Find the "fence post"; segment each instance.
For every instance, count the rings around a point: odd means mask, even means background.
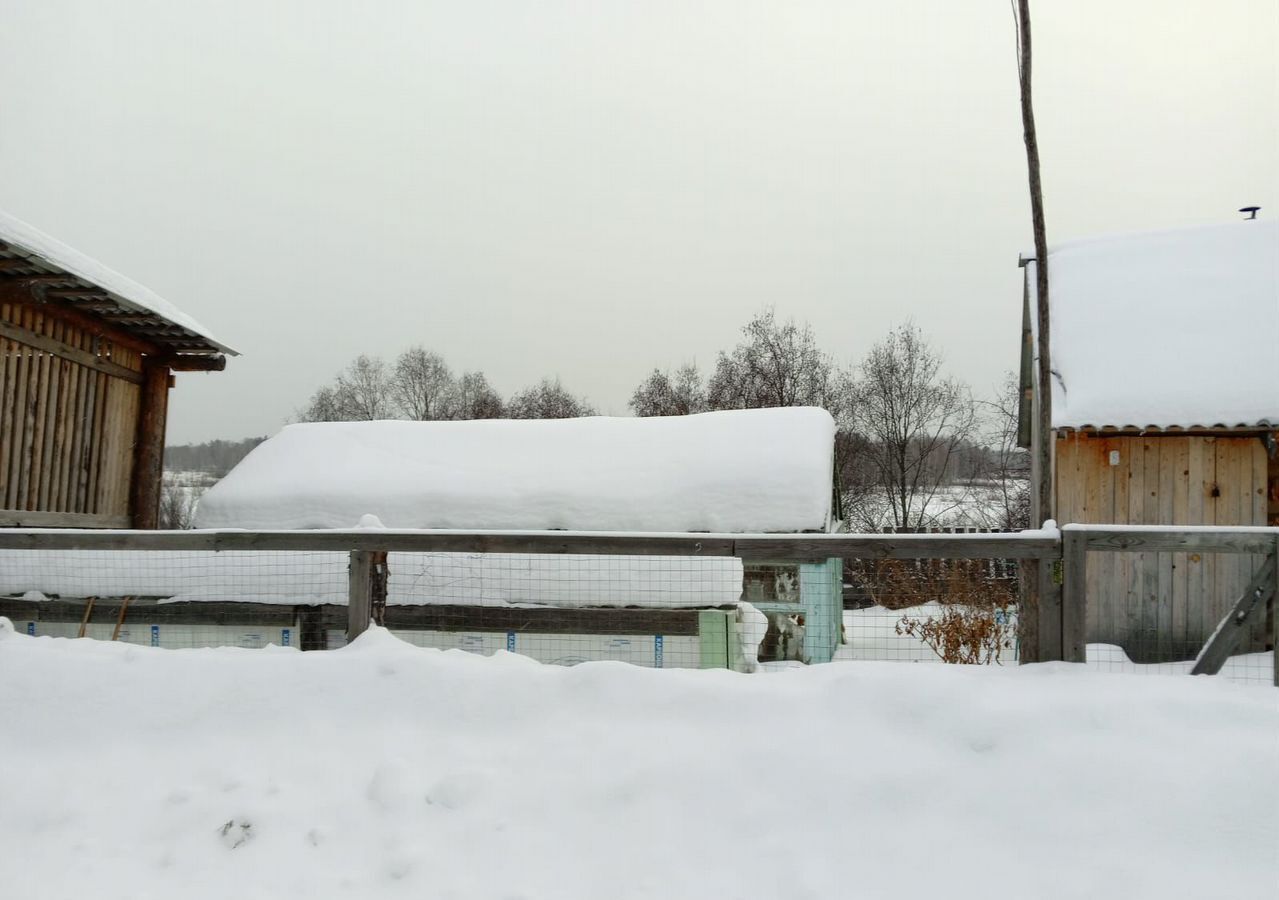
[[[1020,663],[1026,664],[1040,662],[1039,613],[1040,602],[1039,589],[1039,571],[1043,562],[1039,557],[1019,560],[1018,569],[1019,601],[1018,612],[1018,658]]]
[[[1274,551],[1276,562],[1271,598],[1272,628],[1271,640],[1274,672],[1273,673],[1274,685],[1279,688],[1279,537],[1277,537]]]
[[[1040,557],[1038,561],[1038,649],[1040,662],[1061,661],[1063,657],[1061,561],[1060,546],[1058,554]]]
[[[1087,606],[1086,585],[1087,537],[1085,533],[1077,531],[1063,531],[1063,576],[1061,609],[1062,613],[1062,659],[1068,662],[1086,663],[1086,616]]]
[[[350,551],[347,641],[350,642],[366,631],[370,623],[371,613],[373,562],[373,551]]]

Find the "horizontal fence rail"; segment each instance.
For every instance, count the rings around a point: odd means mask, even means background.
[[[819,534],[780,535],[704,534],[624,534],[589,532],[457,531],[435,530],[193,531],[49,530],[0,530],[0,549],[26,550],[345,551],[517,553],[608,555],[716,556],[746,559],[824,560],[831,558],[860,559],[929,559],[1052,558],[1060,556],[1060,539],[1047,532],[950,534],[875,534],[867,535]]]
[[[1267,635],[1279,636],[1273,608],[1279,590],[1277,569],[1252,566],[1251,558],[1279,557],[1279,528],[1072,525],[1017,533],[755,534],[417,530],[175,531],[0,529],[0,570],[20,554],[30,572],[59,564],[57,554],[110,551],[170,553],[197,574],[202,566],[236,566],[240,557],[261,560],[262,575],[298,597],[279,610],[261,609],[254,620],[268,631],[294,621],[292,640],[320,648],[357,635],[371,622],[409,631],[499,633],[516,634],[608,634],[661,633],[673,640],[723,627],[727,641],[735,628],[697,611],[729,616],[739,598],[755,602],[768,613],[800,611],[800,606],[772,608],[751,595],[764,578],[782,577],[768,566],[791,566],[796,598],[814,584],[836,597],[835,619],[815,622],[813,609],[806,609],[809,642],[848,643],[849,616],[840,619],[845,598],[853,596],[852,621],[870,622],[857,605],[859,585],[847,582],[867,573],[880,578],[878,586],[911,580],[925,592],[946,578],[969,576],[984,584],[992,579],[980,561],[1001,561],[999,571],[1000,615],[1014,617],[1022,661],[1085,661],[1096,597],[1090,595],[1088,557],[1095,554],[1240,557],[1239,566],[1257,570],[1246,597],[1230,598],[1231,627],[1223,620],[1206,643],[1195,671],[1211,671],[1234,650],[1224,640],[1255,641],[1264,617]],[[157,622],[206,621],[222,626],[237,604],[221,596],[188,600],[168,591],[135,591],[131,598],[86,590],[47,592],[64,600],[0,599],[0,615],[26,608],[56,622],[81,614],[64,609],[67,596],[89,600],[78,632],[85,635],[95,598],[101,615],[119,615],[114,632],[119,633],[130,602]],[[405,582],[415,576],[406,563],[435,553],[465,558],[481,580],[493,577],[499,557],[526,559],[531,594],[524,605],[478,605]],[[684,579],[673,608],[614,600],[574,609],[542,598],[561,588],[555,577],[581,580],[573,589],[583,596],[610,595],[606,578],[628,578],[608,560],[646,558],[659,567],[664,591]],[[740,592],[727,596],[721,571],[714,589],[674,563],[699,559],[738,560],[748,571]],[[893,629],[906,602],[885,602],[873,629]],[[588,560],[557,575],[534,561],[550,555]],[[388,607],[387,554],[391,559],[392,603]],[[248,598],[241,607],[270,607]],[[805,662],[837,658],[829,653]],[[880,565],[909,567],[876,571]],[[661,642],[654,653],[661,665]]]

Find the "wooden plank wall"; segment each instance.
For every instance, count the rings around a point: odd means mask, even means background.
[[[29,305],[0,304],[0,517],[6,525],[30,520],[30,524],[127,525],[141,393],[142,355],[117,345]],[[39,512],[41,516],[23,517],[21,512]]]
[[[1267,525],[1266,487],[1269,463],[1264,443],[1258,438],[1169,435],[1090,435],[1071,433],[1055,441],[1057,465],[1056,503],[1060,523],[1166,524],[1171,525]],[[1119,644],[1138,663],[1193,659],[1222,616],[1230,609],[1263,558],[1236,554],[1162,553],[1089,553],[1087,576],[1088,604],[1086,626],[1088,642]],[[1265,649],[1264,623],[1258,622],[1248,650]],[[1117,465],[1110,464],[1111,451],[1118,453]]]

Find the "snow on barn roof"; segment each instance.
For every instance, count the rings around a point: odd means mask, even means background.
[[[376,516],[387,528],[546,529],[661,532],[666,531],[761,532],[826,531],[831,523],[834,423],[829,413],[814,407],[716,412],[680,417],[422,422],[296,423],[260,445],[199,501],[196,526],[276,529],[353,527],[366,515]]]
[[[1054,427],[1254,427],[1279,422],[1279,221],[1267,220],[1154,232],[1065,243],[1050,250]],[[1033,263],[1028,264],[1028,276],[1033,295]]]
[[[197,353],[220,352],[236,355],[235,351],[218,341],[207,328],[150,290],[0,209],[0,256],[28,270],[23,272],[8,268],[6,274],[21,278],[39,277],[46,280],[62,275],[67,286],[100,295],[93,297],[93,313],[109,322],[118,318],[121,326],[177,353]],[[68,300],[69,305],[76,307],[77,300]]]

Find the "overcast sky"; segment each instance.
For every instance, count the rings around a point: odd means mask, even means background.
[[[357,353],[393,355],[418,342],[442,353],[456,369],[482,369],[504,395],[552,374],[607,413],[624,415],[632,388],[652,369],[695,360],[706,370],[761,308],[809,322],[839,362],[854,362],[894,324],[913,318],[944,352],[950,371],[986,394],[1017,361],[1021,295],[1017,253],[1032,246],[1009,2],[657,0],[399,2],[96,0],[0,0],[0,207],[159,292],[242,353],[220,374],[180,375],[171,403],[171,443],[271,433]],[[1279,4],[1272,0],[1034,0],[1035,85],[1050,241],[1111,232],[1230,221],[1245,204],[1279,216]]]

